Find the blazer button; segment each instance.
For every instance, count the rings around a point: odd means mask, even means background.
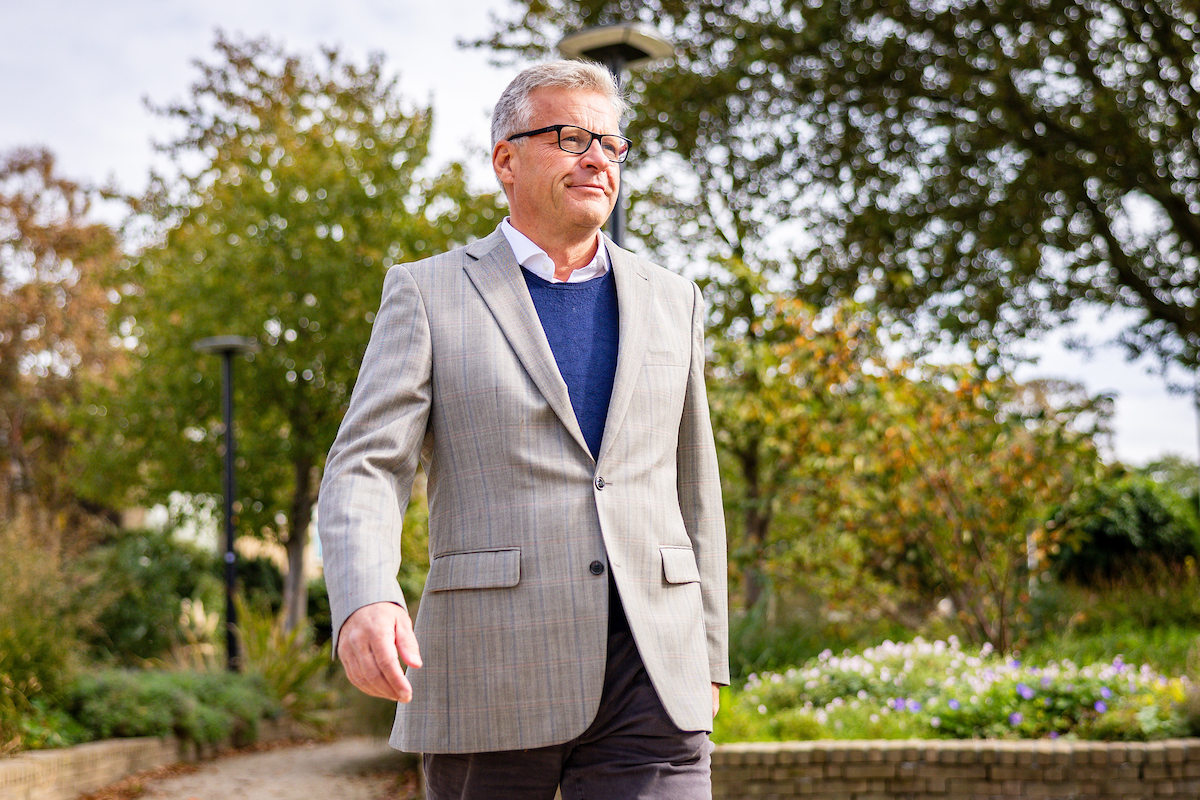
[[[591,574],[598,576],[604,573],[605,568],[602,562],[597,560],[592,562],[589,567]]]
[[[595,481],[595,485],[598,490],[602,490],[606,487],[606,483],[603,477],[597,477]]]

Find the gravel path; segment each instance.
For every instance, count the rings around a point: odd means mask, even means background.
[[[412,757],[403,755],[391,749],[382,738],[348,737],[329,742],[304,743],[256,753],[232,754],[201,764],[198,770],[187,774],[144,782],[144,800],[414,800],[419,797]]]

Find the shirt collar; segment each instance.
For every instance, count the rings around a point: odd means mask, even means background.
[[[555,268],[552,259],[536,244],[512,225],[507,216],[500,225],[519,265],[523,267],[536,276],[550,283],[563,283],[554,277]],[[572,272],[567,283],[576,283],[602,276],[609,270],[609,257],[602,238],[600,239],[595,256],[589,264]]]

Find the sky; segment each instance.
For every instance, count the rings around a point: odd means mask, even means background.
[[[452,3],[423,0],[342,0],[338,2],[258,0],[122,0],[112,3],[54,0],[20,3],[10,0],[4,8],[0,39],[0,152],[19,146],[45,146],[55,153],[62,176],[94,182],[115,181],[123,190],[142,190],[152,166],[162,163],[151,144],[165,139],[171,129],[145,107],[147,99],[159,105],[184,98],[199,74],[194,60],[213,60],[215,32],[269,37],[295,52],[316,53],[320,47],[335,46],[362,64],[368,52],[382,52],[387,70],[399,76],[399,90],[404,99],[434,108],[435,124],[432,157],[436,163],[477,158],[474,183],[489,187],[490,171],[474,148],[486,148],[491,105],[515,72],[489,65],[485,52],[459,48],[457,41],[479,37],[490,31],[489,11],[511,15],[504,0],[456,0]],[[1041,358],[1039,365],[1020,369],[1018,378],[1055,377],[1081,382],[1091,393],[1109,392],[1116,396],[1114,456],[1129,464],[1142,464],[1173,452],[1195,461],[1198,449],[1197,414],[1189,395],[1169,395],[1162,379],[1150,373],[1148,359],[1131,365],[1117,346],[1097,348],[1090,356],[1060,346],[1068,334],[1062,331],[1031,347]],[[1120,319],[1090,316],[1080,329],[1100,343],[1113,337]]]

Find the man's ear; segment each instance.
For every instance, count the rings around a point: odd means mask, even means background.
[[[506,140],[500,140],[493,149],[492,156],[493,169],[499,181],[506,189],[514,184],[513,167],[513,161],[516,156],[514,144]]]

